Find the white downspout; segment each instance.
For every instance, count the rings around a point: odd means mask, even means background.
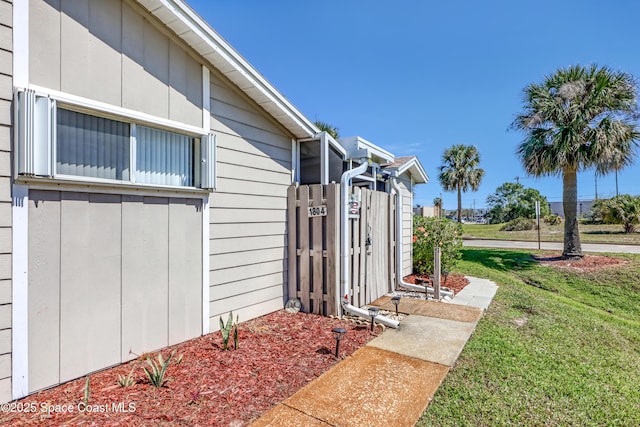
[[[348,196],[352,178],[365,172],[368,167],[367,159],[362,159],[362,163],[358,167],[345,171],[341,177],[341,185],[340,189],[341,193],[341,225],[340,229],[341,259],[341,272],[340,287],[336,290],[339,292],[341,288],[343,297],[341,306],[343,315],[345,311],[368,319],[372,319],[368,311],[349,304],[349,273],[350,275],[348,232],[349,218],[348,219],[349,203]],[[398,328],[400,322],[383,316],[376,316],[375,321],[389,327]]]
[[[430,294],[434,294],[434,289],[429,287],[412,284],[403,281],[403,276],[402,272],[403,268],[402,252],[403,246],[402,213],[403,213],[402,204],[402,195],[401,190],[396,180],[397,179],[397,175],[391,178],[390,182],[392,187],[396,193],[396,279],[397,285],[408,289],[425,292],[425,291]],[[448,291],[441,289],[439,295],[452,297],[454,296],[453,292]]]

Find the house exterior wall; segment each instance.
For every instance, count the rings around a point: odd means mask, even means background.
[[[202,287],[201,250],[202,228],[202,201],[195,199],[109,194],[30,190],[29,199],[29,392],[79,377],[90,372],[133,359],[138,354],[159,349],[201,335]]]
[[[17,232],[24,220],[11,206],[11,101],[13,97],[12,60],[11,2],[0,1],[0,402],[134,358],[138,355],[199,336],[203,330],[203,240],[208,231],[203,225],[203,205],[209,194],[201,190],[179,191],[123,187],[119,182],[109,186],[75,185],[54,180],[20,181],[15,187],[29,188],[23,212],[28,212],[24,234]],[[114,107],[125,117],[128,112],[192,128],[203,127],[203,71],[197,57],[139,7],[127,1],[24,0],[16,21],[29,14],[19,32],[28,34],[28,73],[20,73],[19,85],[71,99],[79,96],[88,110]],[[12,256],[16,259],[25,259],[27,303],[12,295]],[[11,324],[11,303],[28,313],[28,321],[14,323],[28,342],[23,352]],[[12,360],[21,362],[11,389]],[[12,247],[25,234],[26,253]],[[67,191],[57,191],[60,184]]]
[[[210,324],[211,330],[219,329],[218,318],[231,310],[244,321],[282,308],[287,274],[286,229],[287,189],[291,182],[292,137],[251,101],[239,93],[216,72],[211,72],[211,128],[217,139],[217,187],[210,200]]]
[[[0,0],[0,401],[4,402],[11,399],[11,326],[12,306],[11,302],[12,270],[11,264],[12,256],[12,245],[11,182],[11,121],[13,57],[13,5],[11,1]]]
[[[195,126],[202,126],[202,73],[200,63],[182,46],[144,14],[136,5],[120,0],[29,0],[29,21],[38,25],[30,25],[29,33],[29,65],[30,83],[43,87],[172,120]]]
[[[413,247],[412,243],[413,229],[413,213],[412,209],[413,203],[413,184],[411,176],[407,173],[400,175],[398,181],[402,194],[402,240],[403,244],[402,253],[402,267],[403,265],[402,277],[412,274],[413,270],[413,262],[412,251]]]

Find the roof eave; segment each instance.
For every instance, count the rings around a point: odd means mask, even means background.
[[[398,175],[401,175],[407,172],[409,172],[413,178],[416,184],[421,184],[426,183],[430,180],[428,176],[420,161],[414,155],[413,157],[400,166],[393,168],[387,168],[390,169],[395,169]]]

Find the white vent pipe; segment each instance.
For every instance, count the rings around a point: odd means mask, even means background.
[[[358,167],[345,171],[341,177],[341,185],[340,189],[341,193],[341,223],[340,232],[341,254],[341,274],[340,285],[343,295],[341,307],[344,315],[345,311],[368,319],[372,319],[368,311],[354,306],[349,303],[349,280],[350,272],[348,231],[349,219],[348,215],[349,207],[349,200],[348,196],[352,178],[365,172],[369,166],[366,157]],[[400,322],[383,316],[376,316],[375,321],[389,327],[398,328]],[[340,288],[336,291],[340,292]]]
[[[402,272],[403,268],[402,252],[403,244],[402,215],[403,211],[402,196],[401,190],[396,180],[397,176],[393,176],[390,181],[392,187],[396,193],[396,271],[397,285],[412,290],[421,291],[425,291],[430,294],[434,294],[434,289],[429,287],[412,284],[403,281],[403,276]],[[440,296],[446,296],[453,297],[455,293],[440,289]]]

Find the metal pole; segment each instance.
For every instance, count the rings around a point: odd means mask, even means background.
[[[439,246],[434,247],[434,296],[435,300],[440,301],[440,294],[441,272],[441,250]]]
[[[538,250],[542,249],[541,248],[540,223],[540,202],[541,201],[537,200],[535,202],[535,206],[537,222],[537,226],[538,244]]]

